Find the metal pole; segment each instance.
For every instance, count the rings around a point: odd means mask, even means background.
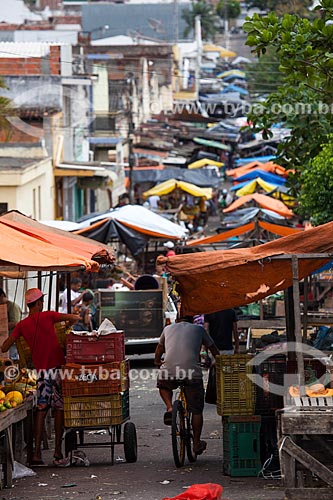
[[[293,291],[294,309],[295,334],[297,349],[296,355],[297,361],[297,371],[299,375],[299,380],[301,397],[305,395],[305,386],[304,365],[302,347],[301,317],[300,304],[299,283],[298,260],[297,256],[293,255],[292,258]]]
[[[133,193],[133,170],[134,164],[133,141],[134,128],[133,119],[133,77],[131,74],[128,79],[128,87],[129,85],[128,92],[128,151],[129,173],[129,198],[131,204],[134,198]]]

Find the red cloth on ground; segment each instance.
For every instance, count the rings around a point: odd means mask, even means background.
[[[165,498],[162,500],[218,500],[222,499],[222,491],[223,489],[221,485],[212,483],[208,483],[204,484],[195,484],[191,486],[185,491],[175,497],[169,498]]]
[[[44,311],[46,312],[34,313],[18,323],[14,329],[11,335],[16,339],[22,336],[26,341],[31,351],[34,367],[38,370],[55,368],[65,364],[65,358],[64,353],[60,345],[55,331],[54,324],[61,321],[61,314],[54,311]]]

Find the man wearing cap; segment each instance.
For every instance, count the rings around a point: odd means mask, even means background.
[[[45,417],[50,407],[54,408],[55,422],[55,442],[54,465],[61,466],[69,465],[69,461],[63,458],[61,449],[64,417],[61,387],[61,378],[59,370],[65,363],[64,353],[60,345],[53,324],[64,321],[75,323],[80,319],[78,314],[64,314],[53,311],[43,311],[43,302],[44,294],[37,288],[28,289],[25,295],[25,300],[29,310],[29,315],[17,324],[11,334],[1,347],[2,352],[6,352],[21,335],[25,339],[31,351],[33,364],[38,371],[37,394],[37,410],[35,420],[35,451],[30,466],[39,466],[44,465],[41,456],[41,444]]]
[[[166,242],[162,245],[168,249],[168,250],[166,254],[166,257],[169,257],[177,254],[175,253],[174,248],[174,243],[172,241],[168,241]]]

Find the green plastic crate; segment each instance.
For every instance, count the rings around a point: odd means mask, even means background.
[[[222,418],[223,432],[223,470],[224,474],[234,477],[249,476],[257,476],[262,467],[260,457],[260,438],[261,416],[229,416]]]
[[[217,412],[219,416],[242,415],[253,415],[255,412],[255,386],[248,375],[252,374],[252,366],[248,366],[248,362],[252,359],[249,355],[240,354],[236,355],[221,355],[216,357],[216,373],[217,395]]]

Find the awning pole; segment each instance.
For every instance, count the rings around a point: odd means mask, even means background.
[[[297,256],[293,254],[292,259],[292,265],[293,287],[294,316],[295,330],[296,345],[297,371],[299,375],[299,380],[301,397],[305,395],[305,386],[304,366],[302,346],[301,318],[300,304],[299,283],[298,260]]]

